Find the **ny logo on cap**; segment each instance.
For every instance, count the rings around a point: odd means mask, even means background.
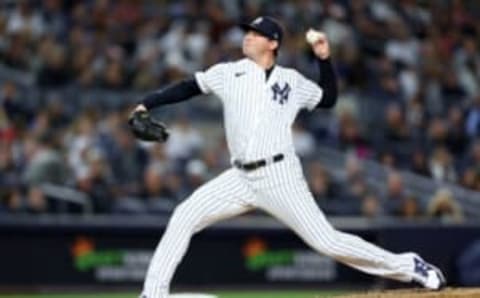
[[[256,18],[253,22],[253,24],[257,25],[263,22],[263,17],[260,17]]]
[[[289,93],[291,90],[291,88],[288,83],[285,83],[284,87],[282,89],[278,83],[277,81],[271,88],[273,92],[273,100],[275,101],[279,100],[277,101],[282,105],[286,102],[288,101]]]

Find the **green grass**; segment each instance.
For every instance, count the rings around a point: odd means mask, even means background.
[[[324,298],[333,297],[340,294],[344,294],[346,292],[336,291],[328,291],[330,292],[316,291],[301,292],[291,291],[267,291],[255,292],[213,292],[220,298]],[[0,298],[137,298],[139,294],[15,294],[13,295],[0,295]]]

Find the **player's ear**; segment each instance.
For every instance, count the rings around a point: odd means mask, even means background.
[[[270,49],[273,51],[277,50],[279,46],[279,45],[278,41],[274,40],[270,40]]]

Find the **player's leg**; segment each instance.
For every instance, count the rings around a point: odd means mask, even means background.
[[[143,293],[141,297],[152,298],[164,298],[168,294],[170,282],[177,266],[186,252],[191,238],[193,234],[210,225],[220,220],[235,216],[249,210],[252,207],[243,199],[248,199],[251,195],[249,190],[235,169],[230,169],[220,175],[199,188],[194,193],[175,209],[161,240],[156,249],[150,264],[145,280]]]
[[[273,175],[271,184],[262,185],[262,199],[258,201],[258,206],[273,215],[295,231],[307,244],[317,251],[333,258],[340,262],[367,273],[406,282],[410,281],[414,278],[422,278],[421,274],[416,273],[414,259],[416,255],[411,253],[395,254],[367,242],[359,237],[338,231],[333,228],[315,202],[302,175],[290,165],[283,165],[284,168],[280,171],[281,167],[277,167],[277,171]],[[421,279],[422,283],[427,281]]]

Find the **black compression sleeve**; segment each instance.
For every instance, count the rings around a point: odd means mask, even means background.
[[[320,72],[320,76],[317,83],[322,88],[324,93],[322,99],[316,108],[329,108],[333,107],[336,103],[338,90],[337,89],[337,78],[331,62],[329,58],[325,59],[317,59]]]
[[[149,110],[156,107],[169,104],[172,104],[187,100],[197,95],[202,94],[201,90],[198,85],[194,78],[189,78],[176,83],[171,84],[163,89],[153,92],[144,97],[140,102]]]

